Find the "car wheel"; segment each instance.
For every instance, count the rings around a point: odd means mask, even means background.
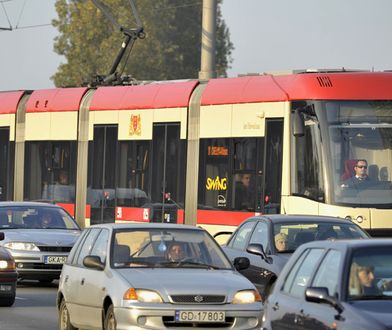
[[[107,311],[105,316],[104,329],[107,330],[116,330],[116,321],[114,313],[114,309],[113,305],[110,305]]]
[[[58,319],[59,324],[58,329],[61,330],[77,330],[77,328],[73,327],[71,323],[70,324],[70,319],[69,312],[66,306],[65,301],[63,298],[60,305],[59,316],[59,321]]]
[[[0,307],[8,307],[13,305],[15,301],[15,295],[13,295],[13,296],[5,298],[0,298]]]

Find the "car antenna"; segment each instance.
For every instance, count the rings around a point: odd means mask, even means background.
[[[121,48],[112,66],[108,75],[104,76],[96,76],[95,80],[94,85],[105,85],[118,84],[118,82],[123,83],[122,79],[118,77],[117,68],[123,57],[127,48],[129,47],[129,52],[131,52],[133,46],[136,40],[145,38],[144,28],[140,19],[134,0],[129,0],[134,18],[135,18],[137,27],[135,28],[126,28],[119,24],[115,18],[112,14],[110,10],[104,3],[99,0],[92,0],[95,6],[101,10],[101,11],[106,17],[114,26],[117,29],[125,35],[125,39],[122,43]]]

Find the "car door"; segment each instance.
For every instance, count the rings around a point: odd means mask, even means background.
[[[87,299],[82,295],[87,293],[82,289],[85,282],[81,280],[85,277],[85,268],[83,265],[83,260],[85,256],[89,255],[92,248],[100,232],[100,228],[90,228],[88,231],[84,240],[81,245],[77,255],[75,255],[75,259],[71,267],[64,274],[65,278],[64,279],[68,284],[65,296],[72,323],[78,327],[86,326],[84,325],[89,322],[89,306],[85,304]]]
[[[329,295],[337,297],[341,279],[341,267],[342,253],[337,250],[329,250],[326,254],[319,266],[315,274],[311,283],[311,287],[325,287],[329,290]],[[335,308],[328,304],[324,303],[315,303],[304,300],[302,304],[302,309],[305,316],[303,320],[303,328],[311,330],[312,329],[335,329],[338,320],[334,317],[338,314]],[[345,318],[340,318],[341,322]]]
[[[291,270],[287,272],[287,276],[280,288],[276,288],[273,295],[269,297],[268,306],[268,312],[272,329],[296,329],[300,330],[304,329],[304,315],[302,307],[302,303],[304,298],[305,290],[316,268],[323,253],[323,249],[314,249],[306,249],[292,266]]]
[[[79,287],[79,303],[83,308],[84,312],[83,317],[83,325],[90,327],[101,327],[102,325],[101,319],[102,313],[103,303],[106,293],[106,289],[105,285],[106,281],[106,272],[102,270],[87,268],[84,265],[80,272]],[[99,256],[102,262],[105,264],[107,259],[108,244],[109,238],[109,230],[103,228],[98,235],[91,249],[88,254],[89,255]],[[82,258],[80,262],[84,262]]]
[[[244,255],[249,258],[250,262],[250,267],[241,271],[242,274],[246,277],[253,283],[254,283],[260,293],[264,294],[266,285],[270,282],[272,277],[275,277],[274,260],[272,255],[270,262],[268,262],[262,258],[262,257],[245,251]],[[250,244],[261,244],[265,252],[269,255],[269,228],[268,224],[263,221],[258,221],[254,230],[246,247]]]

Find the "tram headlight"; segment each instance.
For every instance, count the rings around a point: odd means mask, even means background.
[[[363,218],[362,216],[358,216],[356,219],[356,220],[358,223],[362,223],[364,219]]]

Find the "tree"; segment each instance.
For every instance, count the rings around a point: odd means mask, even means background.
[[[201,29],[202,13],[202,1],[188,0],[137,0],[136,5],[147,36],[144,40],[136,40],[128,61],[125,55],[117,70],[121,73],[130,75],[139,80],[163,80],[193,78],[197,78],[200,66]],[[55,52],[65,57],[66,63],[60,64],[58,71],[51,78],[57,87],[66,86],[77,86],[97,75],[103,75],[108,73],[119,51],[124,38],[123,34],[114,28],[112,24],[98,8],[89,0],[56,0],[56,10],[59,17],[51,23],[59,30],[60,35],[56,37],[54,47]],[[231,53],[233,49],[228,28],[222,18],[220,7],[221,0],[218,0],[217,25],[217,51],[216,62],[218,76],[225,76],[231,62]],[[104,2],[109,8],[121,26],[128,28],[136,28],[136,24],[132,14],[129,0],[105,0]]]

